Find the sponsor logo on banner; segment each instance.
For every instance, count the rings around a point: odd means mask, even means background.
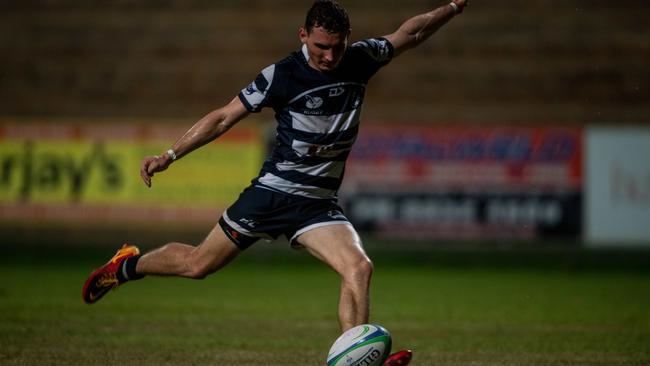
[[[350,219],[362,228],[378,231],[387,235],[404,235],[436,238],[465,236],[478,238],[503,237],[532,238],[551,236],[578,237],[581,229],[582,145],[582,129],[558,127],[510,127],[506,126],[484,127],[401,127],[376,127],[363,129],[348,162],[341,196]]]
[[[214,222],[218,211],[232,203],[257,172],[262,156],[262,144],[255,128],[243,125],[223,136],[219,143],[207,145],[174,164],[173,168],[154,177],[152,189],[144,185],[139,174],[141,158],[164,151],[186,130],[159,124],[143,125],[114,124],[109,126],[88,124],[47,123],[22,123],[18,124],[0,124],[0,220],[25,221],[72,221],[81,220],[106,222],[112,220],[134,222],[155,219],[177,222]]]
[[[108,151],[103,143],[91,143],[83,145],[68,144],[64,146],[58,146],[47,143],[38,143],[31,141],[26,141],[19,143],[13,143],[7,142],[0,151],[0,186],[3,192],[0,199],[5,200],[13,197],[22,201],[38,200],[56,196],[75,202],[80,200],[89,189],[89,184],[94,184],[102,187],[109,194],[118,190],[123,185],[124,173],[119,165],[120,155]]]

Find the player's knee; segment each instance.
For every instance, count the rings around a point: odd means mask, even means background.
[[[197,265],[190,265],[187,272],[187,277],[198,280],[206,278],[211,272],[205,266]]]
[[[207,263],[200,258],[195,258],[189,257],[187,264],[187,277],[194,279],[202,279],[206,278],[210,274],[214,272],[214,271],[210,263]]]
[[[359,267],[360,275],[365,279],[369,280],[372,275],[374,268],[374,266],[372,262],[369,258],[365,258],[358,263]]]
[[[363,283],[367,283],[370,279],[372,275],[374,268],[372,261],[368,257],[364,257],[357,260],[347,265],[344,271],[343,276],[346,280],[354,282]]]

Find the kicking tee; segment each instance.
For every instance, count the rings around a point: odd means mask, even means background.
[[[348,47],[336,69],[330,72],[321,72],[308,65],[308,53],[305,45],[282,60],[263,69],[253,82],[239,93],[239,98],[249,112],[258,112],[267,107],[273,108],[277,122],[276,139],[274,149],[263,165],[259,175],[253,181],[254,186],[290,194],[314,198],[335,199],[343,178],[346,160],[358,133],[360,114],[367,82],[378,70],[389,62],[393,55],[393,47],[385,38],[373,38],[354,43]]]

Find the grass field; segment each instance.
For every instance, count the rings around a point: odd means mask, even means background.
[[[114,249],[63,251],[32,249],[27,251],[15,249],[0,259],[0,365],[323,365],[329,345],[338,335],[336,313],[338,282],[336,275],[303,253],[285,252],[269,255],[254,249],[222,271],[202,281],[152,277],[125,285],[92,307],[81,302],[81,287],[88,272],[111,256]],[[374,280],[372,321],[386,326],[393,334],[394,347],[414,349],[413,365],[650,365],[650,269],[637,260],[632,268],[603,268],[586,260],[569,262],[588,265],[567,265],[566,255],[550,254],[541,262],[525,255],[520,259],[497,255],[484,260],[462,260],[458,258],[479,258],[471,251],[436,261],[436,254],[376,255]]]

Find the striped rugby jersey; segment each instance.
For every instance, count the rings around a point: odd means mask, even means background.
[[[348,47],[336,69],[328,73],[319,72],[308,65],[308,54],[305,44],[300,51],[294,52],[284,59],[263,69],[253,82],[239,93],[239,99],[250,112],[258,112],[265,107],[273,108],[277,122],[276,141],[272,154],[267,158],[258,177],[252,181],[255,186],[291,194],[315,198],[335,199],[343,178],[345,163],[358,133],[359,119],[367,82],[379,69],[391,60],[393,53],[393,46],[385,38],[373,38],[354,43]]]

